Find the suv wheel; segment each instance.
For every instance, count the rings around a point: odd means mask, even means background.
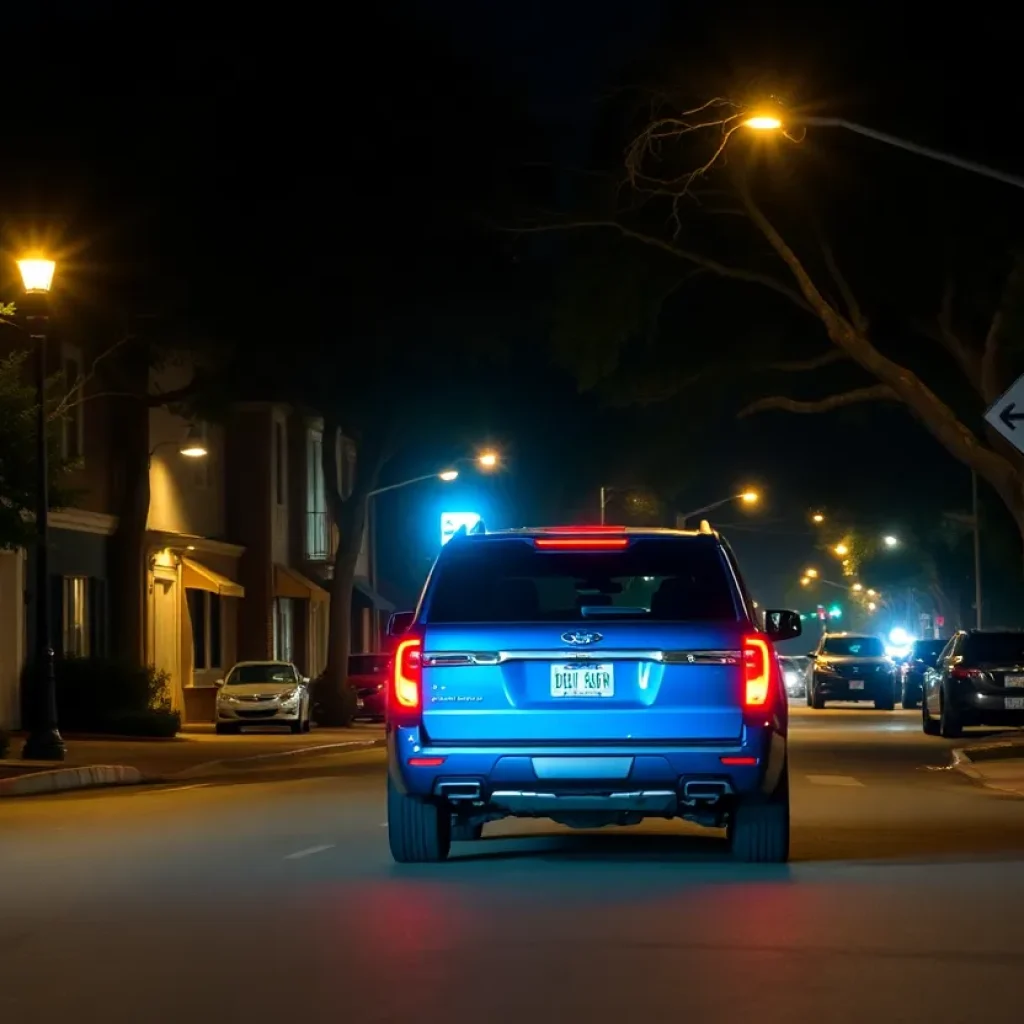
[[[943,697],[941,704],[941,709],[939,727],[939,734],[945,738],[960,738],[963,733],[963,723],[956,709],[952,707],[949,701]]]
[[[922,727],[925,735],[934,736],[938,736],[940,731],[938,722],[932,718],[928,710],[926,699],[922,699],[921,709],[922,711]]]
[[[823,695],[815,687],[811,693],[810,703],[812,708],[821,710],[825,708],[825,700]]]
[[[735,859],[749,863],[785,863],[789,857],[790,835],[790,809],[788,779],[787,773],[777,791],[769,800],[741,802],[733,811],[727,830],[727,835]]]
[[[901,703],[901,707],[906,710],[912,710],[918,707],[916,699],[912,696],[907,687],[902,688]]]
[[[444,861],[449,854],[451,839],[451,813],[437,805],[402,793],[395,786],[389,774],[387,781],[388,837],[391,855],[397,863],[427,863]]]

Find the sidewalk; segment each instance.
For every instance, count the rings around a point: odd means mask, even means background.
[[[8,760],[0,761],[0,797],[104,785],[119,785],[192,778],[265,765],[270,760],[322,755],[383,745],[383,727],[358,723],[350,729],[315,729],[304,736],[268,730],[218,737],[211,726],[188,727],[173,739],[146,739],[64,736],[67,752],[65,761],[52,763],[26,762],[20,759],[23,737],[14,736]]]
[[[970,746],[954,749],[953,754],[953,768],[982,785],[1001,792],[1024,796],[1024,732],[1011,732]]]

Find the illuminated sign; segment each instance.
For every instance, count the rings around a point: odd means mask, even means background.
[[[445,545],[461,528],[465,527],[467,532],[473,529],[481,520],[480,514],[472,512],[442,512],[440,519],[441,545]]]

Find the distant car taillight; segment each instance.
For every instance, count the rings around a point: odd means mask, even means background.
[[[406,636],[400,640],[396,647],[392,664],[391,683],[388,705],[388,718],[399,724],[408,724],[419,720],[422,704],[422,639],[418,636]]]
[[[743,645],[744,689],[744,707],[749,710],[765,710],[771,702],[773,677],[776,660],[775,653],[770,643],[765,637],[758,635],[751,635],[744,638]]]

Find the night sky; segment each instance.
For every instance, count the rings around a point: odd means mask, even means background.
[[[491,132],[509,143],[502,167],[543,165],[548,209],[578,201],[577,173],[622,151],[630,129],[607,112],[629,92],[668,82],[681,95],[779,93],[800,110],[836,114],[1012,171],[1024,172],[1012,126],[1020,122],[1024,97],[1016,81],[1017,42],[1008,14],[943,20],[894,8],[844,15],[750,4],[469,2],[403,4],[322,38],[313,22],[196,23],[173,12],[159,26],[108,14],[101,6],[53,16],[33,38],[46,44],[22,48],[15,25],[4,56],[8,83],[35,81],[44,116],[9,88],[0,179],[6,193],[5,229],[44,213],[78,241],[79,279],[138,293],[146,274],[192,296],[195,321],[261,332],[268,292],[323,324],[333,300],[358,273],[359,251],[345,232],[371,234],[362,210],[387,207],[380,251],[401,251],[403,224],[472,192],[472,216],[507,225],[521,208],[458,164],[418,179],[421,158],[394,143],[421,100],[421,70],[441,51],[466,62],[465,92],[492,95],[494,112],[516,111],[516,125],[465,124],[466,143]],[[519,287],[531,314],[504,326],[514,339],[510,366],[482,377],[475,391],[493,398],[488,412],[467,411],[460,442],[421,439],[389,469],[389,480],[440,467],[478,442],[501,446],[508,466],[498,478],[408,489],[381,500],[382,580],[394,599],[409,602],[435,550],[440,511],[479,508],[495,527],[595,515],[600,485],[647,485],[662,494],[666,511],[704,504],[753,483],[767,499],[755,518],[727,510],[722,519],[755,591],[765,604],[787,600],[794,575],[815,552],[805,513],[818,504],[906,531],[941,511],[967,508],[970,478],[903,408],[875,405],[815,418],[773,413],[742,421],[735,417],[750,388],[737,364],[735,385],[654,408],[614,408],[596,394],[580,394],[572,373],[549,365],[544,305],[555,293],[550,254],[509,235],[491,243],[507,310]],[[926,317],[938,302],[938,250],[965,265],[1005,253],[1023,235],[1021,194],[835,130],[810,134],[798,155],[821,186],[816,199],[851,277],[870,304],[879,329],[909,346],[894,311],[907,304]],[[721,343],[721,332],[749,333],[777,314],[756,292],[712,281],[680,315],[695,366]],[[383,108],[392,120],[388,168],[366,167],[363,135]],[[781,318],[775,328],[787,350],[806,355],[822,348],[815,326]],[[281,252],[316,251],[315,299],[302,299],[302,278]],[[421,53],[390,48],[388,14],[413,35],[425,26]],[[993,495],[983,494],[987,530],[1006,533],[1006,521]],[[790,393],[822,394],[831,386],[825,379],[789,383]],[[416,308],[432,316],[424,285]],[[935,358],[921,343],[914,366]]]

